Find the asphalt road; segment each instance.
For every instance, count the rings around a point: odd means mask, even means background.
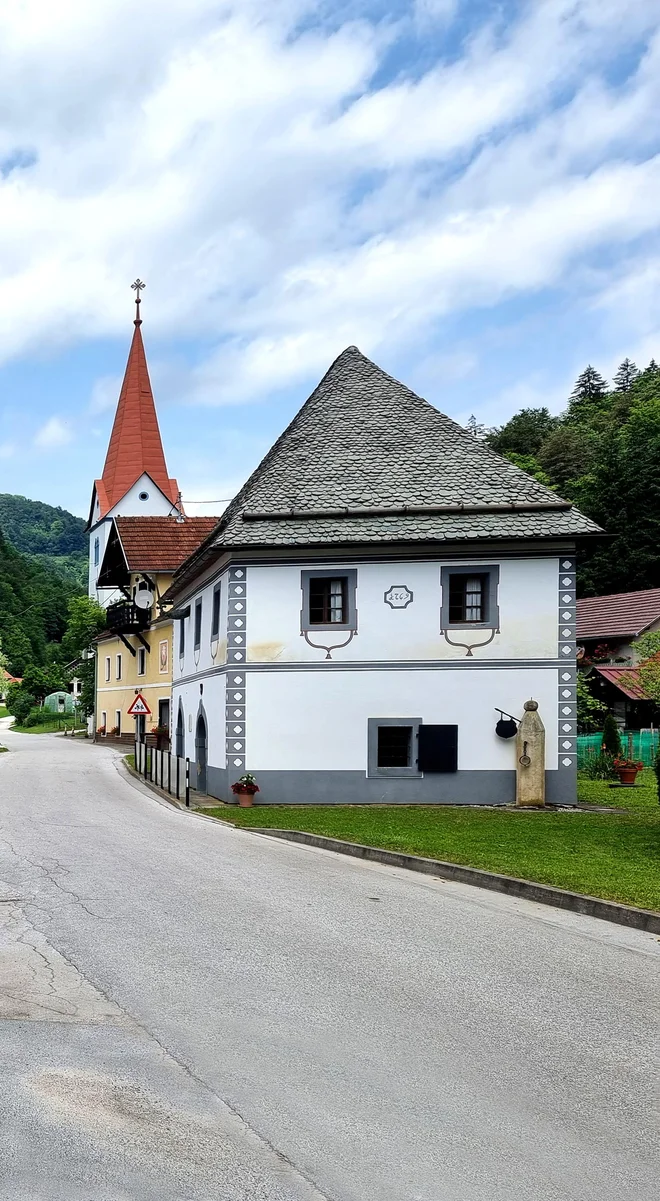
[[[658,937],[525,902],[272,840],[175,811],[136,788],[122,773],[115,752],[82,742],[0,732],[11,752],[0,757],[0,1200],[7,1201],[508,1201],[653,1201],[658,1181]]]

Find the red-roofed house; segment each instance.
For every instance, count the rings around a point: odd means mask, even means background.
[[[579,659],[586,665],[593,665],[589,672],[594,694],[604,701],[620,722],[630,728],[645,728],[656,720],[657,707],[644,690],[637,668],[636,640],[644,633],[660,630],[660,588],[577,600],[576,639]]]
[[[94,482],[88,527],[90,538],[89,594],[106,607],[108,628],[97,643],[96,728],[132,737],[137,726],[128,712],[138,692],[143,694],[148,712],[137,722],[139,734],[158,724],[169,728],[172,670],[171,666],[172,620],[159,603],[176,570],[197,549],[218,523],[215,517],[188,518],[184,513],[177,481],[168,474],[141,332],[140,292],[144,285],[136,280],[136,308],[135,327],[102,475]]]
[[[132,739],[136,733],[141,737],[156,725],[169,729],[172,676],[172,616],[160,601],[172,580],[173,574],[215,529],[218,520],[213,517],[187,517],[180,513],[175,516],[114,517],[111,522],[105,552],[99,568],[98,585],[113,598],[107,608],[108,629],[97,640],[96,722],[98,730]],[[128,713],[137,693],[141,694],[150,712],[135,721]]]

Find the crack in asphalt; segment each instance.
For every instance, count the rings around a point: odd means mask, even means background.
[[[46,857],[46,861],[32,859],[24,852],[21,856],[8,839],[4,836],[0,841],[9,851],[20,868],[25,864],[41,873],[42,877],[61,893],[70,898],[72,903],[80,907],[91,917],[100,921],[106,920],[101,915],[91,910],[82,897],[71,888],[65,887],[56,877],[56,873],[60,872],[70,876],[72,870],[53,857]],[[30,899],[26,898],[22,902],[32,908],[39,910],[45,908],[34,898]],[[48,861],[55,866],[47,866]]]

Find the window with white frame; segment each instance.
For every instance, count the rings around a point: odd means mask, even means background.
[[[110,681],[111,677],[111,657],[107,656],[105,659],[105,678],[106,682]]]
[[[122,675],[122,655],[117,653],[116,658],[116,679],[121,681]]]
[[[97,536],[94,541],[94,565],[97,566],[99,565],[100,553],[100,540]]]
[[[107,712],[102,710],[101,717],[101,729],[103,734],[105,734],[107,730]]]
[[[137,675],[142,677],[146,672],[146,649],[143,647],[139,647],[137,653]]]
[[[202,617],[202,599],[200,598],[195,602],[194,619],[194,649],[199,651],[201,643]]]
[[[121,721],[122,715],[120,709],[117,709],[115,715],[115,730],[118,736],[121,732]]]

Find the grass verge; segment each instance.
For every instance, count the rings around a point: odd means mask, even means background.
[[[660,910],[660,808],[653,771],[645,770],[635,790],[610,789],[606,782],[579,780],[579,798],[582,803],[622,808],[624,812],[603,813],[564,811],[534,811],[436,806],[259,806],[246,810],[231,805],[203,812],[236,825],[301,830],[350,841],[463,864],[654,910]]]
[[[57,718],[53,721],[46,721],[37,725],[27,727],[14,723],[11,728],[12,732],[17,732],[25,734],[34,734],[55,733],[62,732],[64,728],[62,724],[58,724]],[[78,734],[83,731],[85,727],[77,727]],[[70,727],[67,728],[70,733]]]

